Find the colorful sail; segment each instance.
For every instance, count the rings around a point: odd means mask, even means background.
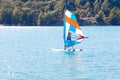
[[[76,16],[72,13],[70,11],[66,10],[65,12],[64,21],[64,43],[67,48],[80,43],[84,38],[84,36],[80,27],[78,23],[77,22]]]

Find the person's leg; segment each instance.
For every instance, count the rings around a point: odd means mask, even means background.
[[[72,50],[75,51],[74,47],[72,45]]]
[[[64,50],[66,50],[66,45],[64,45]]]

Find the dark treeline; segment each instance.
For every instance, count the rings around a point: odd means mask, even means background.
[[[80,23],[80,24],[85,25],[120,25],[120,1],[118,0],[0,0],[0,24],[11,25],[31,25],[31,26],[38,25],[36,26],[45,25],[62,25],[63,19],[63,13],[65,8],[73,12],[77,15],[77,18]]]

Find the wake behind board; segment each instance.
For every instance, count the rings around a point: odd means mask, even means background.
[[[83,50],[81,49],[69,50],[59,49],[51,48],[52,51],[57,52],[79,52]]]

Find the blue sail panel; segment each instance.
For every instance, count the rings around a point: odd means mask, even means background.
[[[75,21],[76,23],[77,21],[76,17],[73,13],[71,15],[71,19]]]
[[[64,42],[65,44],[66,34],[66,18],[64,16],[64,28],[63,32]]]
[[[69,31],[76,33],[74,32],[76,32],[76,28],[74,26],[70,25]]]
[[[70,40],[67,40],[65,41],[66,45],[67,48],[75,45],[81,43],[79,42],[78,42]]]

